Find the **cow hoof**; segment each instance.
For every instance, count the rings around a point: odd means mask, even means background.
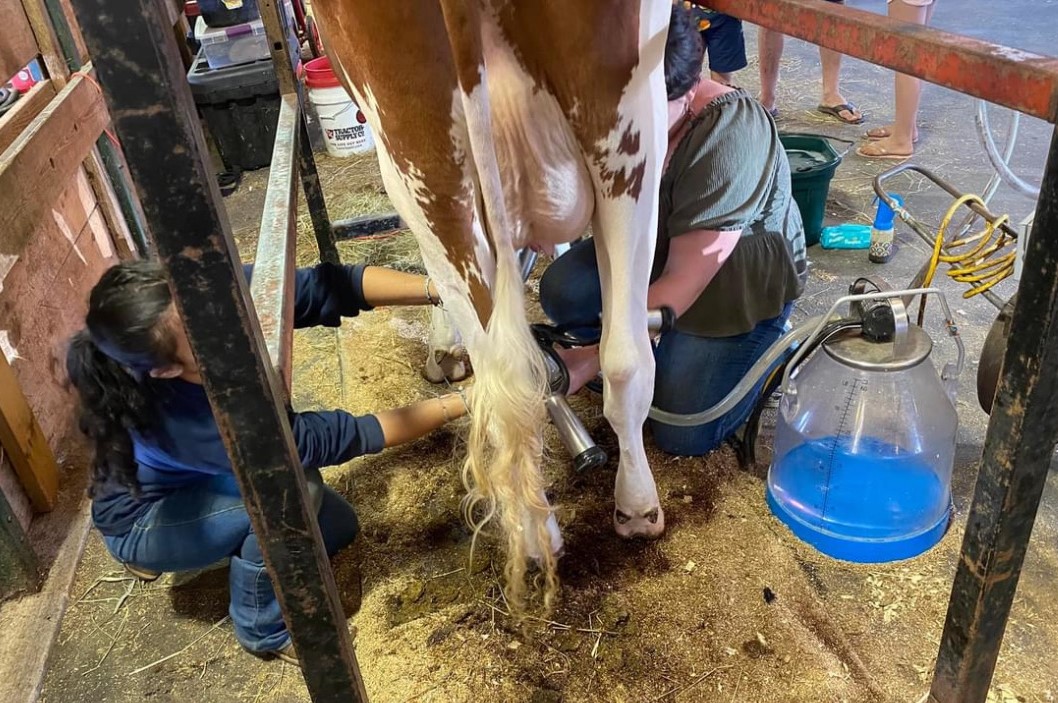
[[[615,508],[614,515],[614,524],[615,530],[620,537],[627,539],[657,539],[663,534],[665,527],[663,509],[656,507],[636,516],[627,513]]]
[[[427,355],[427,360],[422,372],[425,379],[434,384],[453,383],[464,381],[471,375],[471,369],[465,353],[457,356],[449,353],[436,351]]]

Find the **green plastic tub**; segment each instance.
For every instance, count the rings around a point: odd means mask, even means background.
[[[784,133],[779,135],[790,163],[793,197],[800,211],[805,229],[806,247],[819,243],[831,180],[844,154],[837,151],[830,140],[847,141],[821,135],[796,133]]]

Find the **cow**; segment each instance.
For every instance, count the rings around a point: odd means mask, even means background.
[[[620,536],[654,538],[664,531],[664,516],[645,452],[642,430],[654,390],[654,365],[647,325],[647,291],[657,228],[657,200],[668,127],[663,62],[671,2],[657,0],[313,0],[314,13],[325,48],[338,76],[364,113],[376,139],[380,169],[389,198],[417,239],[425,264],[466,347],[476,375],[470,398],[471,419],[463,478],[467,488],[463,511],[476,536],[485,523],[497,523],[506,543],[505,589],[513,608],[521,608],[529,596],[526,574],[534,560],[544,576],[542,603],[549,609],[557,592],[557,562],[563,542],[547,496],[541,468],[547,375],[544,360],[528,326],[517,249],[547,249],[580,237],[590,223],[598,255],[603,294],[601,358],[605,415],[619,439],[620,455],[615,485],[614,527]]]

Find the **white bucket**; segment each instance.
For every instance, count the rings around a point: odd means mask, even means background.
[[[337,157],[345,157],[374,150],[375,144],[365,116],[338,81],[326,57],[308,62],[305,66],[307,92],[309,100],[316,107],[328,154]]]

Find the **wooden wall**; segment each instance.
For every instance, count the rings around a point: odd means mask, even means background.
[[[66,386],[64,363],[66,339],[83,325],[88,292],[105,269],[117,260],[115,246],[98,199],[82,166],[78,168],[58,197],[44,212],[21,254],[14,259],[0,259],[0,348],[36,418],[48,446],[59,455],[67,434],[71,430],[73,398]],[[0,469],[0,486],[23,526],[29,525],[32,510],[27,494],[9,467]]]
[[[50,76],[22,97],[0,120],[0,189],[6,206],[0,209],[0,444],[4,450],[0,465],[0,492],[22,528],[27,528],[35,512],[52,509],[61,480],[55,460],[74,431],[74,398],[67,386],[64,355],[68,338],[83,325],[88,292],[106,268],[135,250],[95,145],[110,121],[96,82],[69,72],[60,37],[73,49],[78,63],[87,60],[82,39],[70,12],[68,0],[58,0],[69,25],[58,33],[43,0],[0,0],[0,20],[4,29],[0,39],[0,80],[4,80],[37,55]]]

